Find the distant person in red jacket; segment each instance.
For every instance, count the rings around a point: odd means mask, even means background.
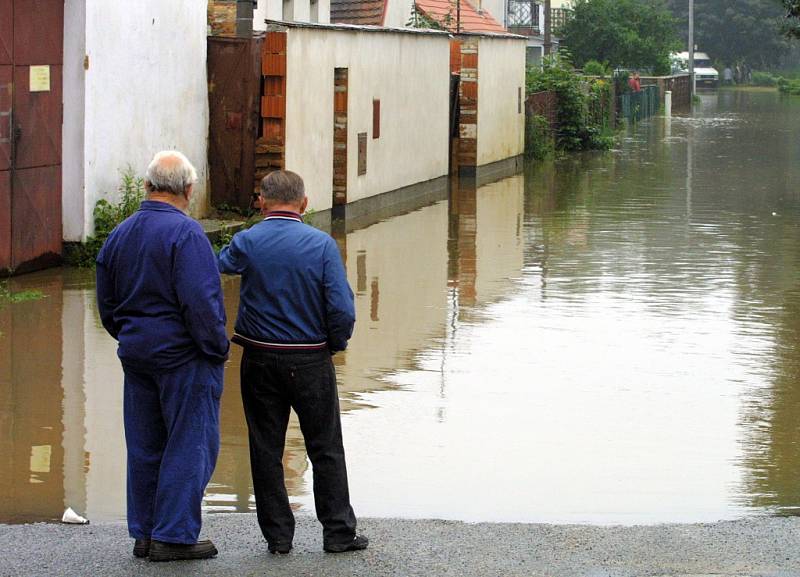
[[[641,92],[641,85],[640,76],[638,72],[634,72],[629,78],[628,83],[630,88],[632,92]]]

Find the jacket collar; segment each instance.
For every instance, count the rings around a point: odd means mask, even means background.
[[[295,212],[289,211],[271,211],[265,214],[264,221],[276,219],[285,220],[292,220],[300,222],[303,222],[303,219],[301,215]]]

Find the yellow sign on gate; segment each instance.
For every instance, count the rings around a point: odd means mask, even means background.
[[[29,88],[30,92],[48,92],[51,90],[50,83],[50,65],[39,65],[37,66],[30,66],[30,77]]]

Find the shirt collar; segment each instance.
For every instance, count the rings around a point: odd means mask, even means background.
[[[289,220],[294,220],[299,222],[303,222],[302,216],[298,213],[291,211],[271,211],[265,214],[264,221],[276,219]]]
[[[176,207],[166,202],[154,200],[143,200],[140,206],[140,209],[148,210],[167,211],[172,211],[177,212],[181,214],[186,214]]]

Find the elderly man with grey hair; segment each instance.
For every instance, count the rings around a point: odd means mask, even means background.
[[[213,250],[200,225],[186,215],[197,173],[185,156],[173,150],[156,154],[146,172],[147,198],[136,213],[112,231],[97,257],[97,302],[104,328],[119,342],[118,353],[124,372],[124,424],[128,456],[127,489],[129,534],[135,539],[133,555],[156,561],[210,558],[218,553],[211,541],[199,541],[202,496],[215,466],[219,448],[219,407],[223,384],[223,366],[229,351],[220,279]]]

